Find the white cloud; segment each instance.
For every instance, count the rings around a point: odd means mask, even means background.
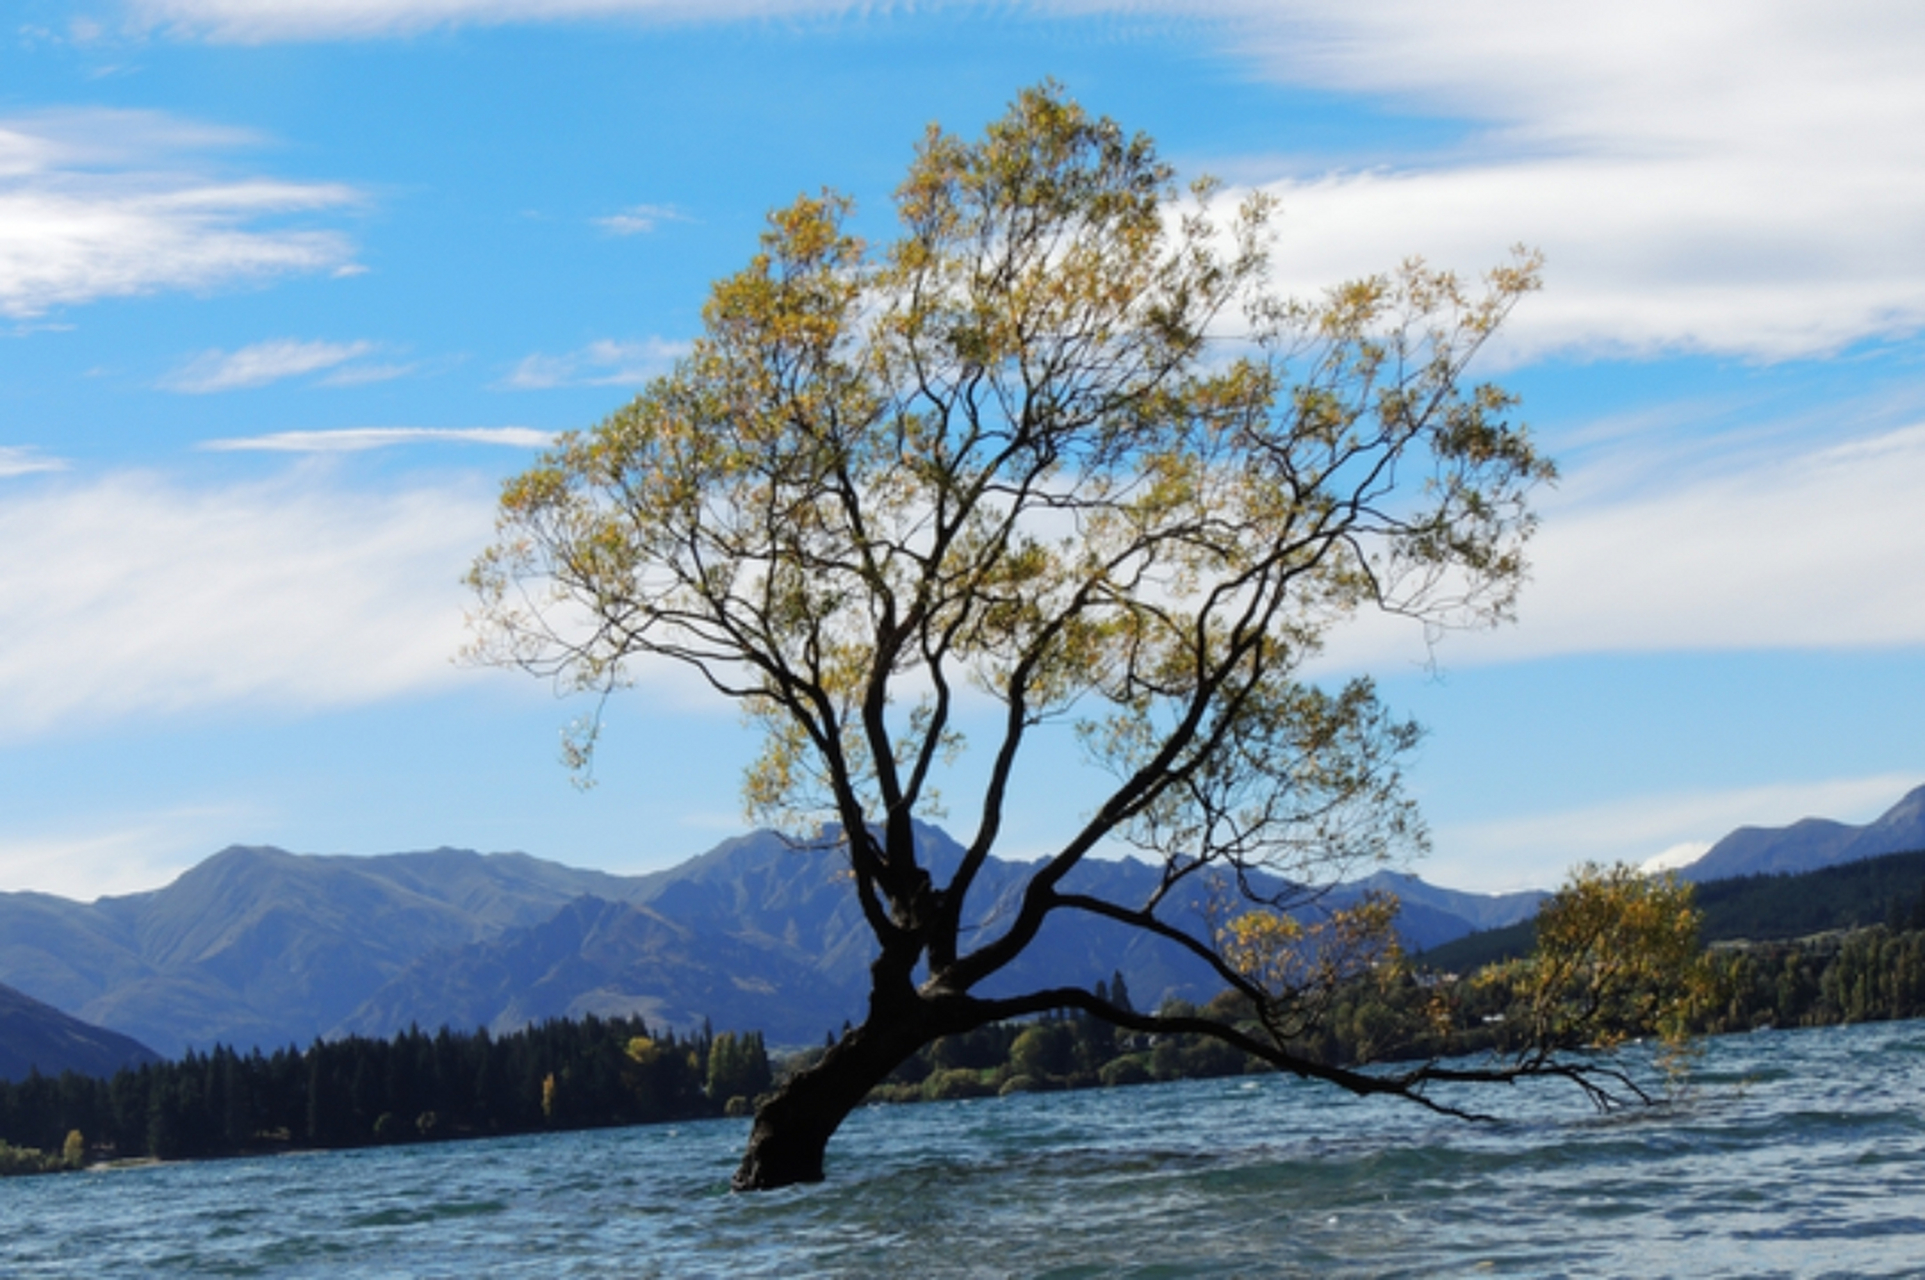
[[[0,446],[0,478],[65,470],[68,464],[63,460],[45,456],[31,446]]]
[[[1158,12],[1192,22],[1195,34],[1280,80],[1324,86],[1412,114],[1466,122],[1461,141],[1371,172],[1269,161],[1267,184],[1285,200],[1280,276],[1303,292],[1391,265],[1413,252],[1466,271],[1493,265],[1520,240],[1548,252],[1550,289],[1520,312],[1506,339],[1515,356],[1561,347],[1613,353],[1687,349],[1769,358],[1831,351],[1861,338],[1915,330],[1925,322],[1925,76],[1925,8],[1859,0],[1819,7],[1787,0],[1628,0],[1605,7],[1573,0],[1469,0],[1445,6],[1420,0],[1047,0],[1042,9],[1091,17]],[[140,22],[226,41],[372,37],[444,25],[624,17],[636,21],[712,21],[853,9],[831,0],[745,0],[697,5],[691,0],[129,0]]]
[[[672,206],[642,204],[634,206],[617,214],[593,220],[597,225],[614,234],[625,236],[652,232],[664,221],[689,221],[688,217]]]
[[[1446,170],[1347,174],[1270,184],[1283,206],[1278,243],[1281,282],[1310,296],[1335,279],[1369,275],[1414,253],[1472,274],[1505,261],[1509,245],[1527,242],[1547,253],[1546,290],[1517,309],[1497,348],[1511,361],[1557,350],[1612,355],[1699,351],[1774,359],[1831,352],[1863,338],[1907,333],[1925,324],[1925,171],[1896,156],[1893,173],[1869,163],[1852,172],[1799,172],[1753,157],[1708,153],[1682,157],[1540,159]]]
[[[719,20],[841,11],[855,6],[838,0],[128,0],[128,8],[138,25],[225,42],[251,43],[294,40],[370,38],[408,34],[436,27],[621,17],[660,21]]]
[[[157,113],[95,110],[0,118],[0,314],[25,317],[102,298],[173,289],[206,289],[285,273],[337,270],[350,264],[352,246],[340,232],[281,225],[287,215],[333,211],[357,203],[358,195],[345,185],[231,177],[209,171],[205,153],[251,143],[250,135],[180,121]]]
[[[1914,426],[1834,446],[1747,455],[1730,439],[1712,442],[1726,457],[1691,458],[1666,477],[1662,450],[1643,450],[1644,467],[1615,458],[1594,470],[1577,469],[1542,503],[1543,525],[1530,549],[1531,579],[1520,596],[1516,625],[1448,638],[1439,656],[1452,667],[1571,654],[1925,646],[1925,596],[1911,587],[1925,572],[1925,523],[1917,518],[1918,493],[1925,492],[1925,426]],[[1379,669],[1423,657],[1415,625],[1373,614],[1336,634],[1322,669]]]
[[[17,739],[70,725],[242,704],[305,708],[360,704],[439,686],[458,677],[449,660],[464,640],[460,576],[491,530],[493,502],[487,492],[422,488],[388,493],[344,493],[297,474],[271,482],[223,488],[187,488],[135,473],[0,493],[0,699],[0,738]]]
[[[525,357],[505,379],[505,386],[518,389],[544,389],[563,386],[592,385],[639,385],[660,374],[690,350],[689,344],[652,338],[637,342],[597,341],[577,351],[557,356],[538,354]]]
[[[1520,625],[1479,641],[1475,651],[1492,657],[1587,652],[1925,645],[1925,597],[1911,588],[1925,570],[1925,523],[1916,518],[1918,494],[1925,491],[1925,428],[1911,428],[1847,445],[1751,463],[1727,476],[1709,476],[1665,491],[1624,490],[1595,496],[1567,508],[1550,503],[1535,558],[1536,576],[1520,604]]]
[[[233,809],[186,809],[129,816],[110,824],[97,821],[71,824],[68,830],[29,836],[12,833],[0,841],[0,892],[41,892],[83,901],[150,890],[164,886],[225,841],[238,812]]]
[[[1741,826],[1782,826],[1812,816],[1857,823],[1870,822],[1919,783],[1910,774],[1883,774],[1869,777],[1807,781],[1716,791],[1631,796],[1581,808],[1489,822],[1440,827],[1433,833],[1434,853],[1419,867],[1425,878],[1450,887],[1490,892],[1556,887],[1545,881],[1550,868],[1569,867],[1586,861],[1643,863],[1655,856],[1682,854],[1684,847],[1706,846]]]
[[[1925,11],[1871,1],[1818,10],[1786,0],[1710,0],[1689,6],[1638,0],[1610,6],[1483,0],[1445,6],[1402,0],[1370,5],[1298,0],[1288,5],[1213,6],[1243,52],[1287,78],[1390,99],[1401,108],[1469,120],[1482,129],[1457,150],[1375,173],[1300,173],[1274,185],[1285,201],[1285,273],[1304,286],[1378,269],[1413,251],[1461,269],[1491,265],[1513,241],[1542,246],[1550,260],[1548,292],[1520,312],[1509,338],[1515,348],[1696,349],[1766,357],[1829,351],[1859,338],[1916,329],[1925,319],[1925,89],[1915,70],[1925,53]]]
[[[250,437],[218,439],[204,442],[198,447],[210,451],[251,451],[305,453],[357,452],[413,444],[452,443],[479,444],[522,448],[543,448],[553,440],[553,433],[525,427],[457,428],[386,427],[382,428],[354,428],[320,431],[289,431]]]
[[[1698,840],[1682,842],[1665,849],[1639,864],[1639,870],[1648,875],[1682,869],[1699,860],[1712,846],[1713,842]]]
[[[162,381],[164,388],[193,395],[264,386],[287,378],[334,369],[376,350],[375,344],[365,341],[343,343],[281,339],[252,344],[232,352],[210,350],[195,357]]]
[[[415,364],[371,363],[360,363],[340,368],[319,381],[321,385],[335,387],[359,386],[394,380],[417,372],[419,366]]]

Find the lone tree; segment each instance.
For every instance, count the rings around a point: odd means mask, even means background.
[[[876,947],[867,1017],[760,1106],[735,1186],[746,1190],[821,1179],[826,1141],[875,1083],[928,1041],[1015,1016],[1073,1008],[1137,1032],[1204,1032],[1289,1071],[1366,1093],[1426,1096],[1435,1081],[1513,1079],[1547,1064],[1375,1072],[1319,1066],[1285,1048],[1326,989],[1367,961],[1389,918],[1380,904],[1303,929],[1284,920],[1350,869],[1423,843],[1397,765],[1417,730],[1386,712],[1366,679],[1323,691],[1300,675],[1330,630],[1363,610],[1389,610],[1437,626],[1491,624],[1506,616],[1524,572],[1529,490],[1552,475],[1498,387],[1463,383],[1464,366],[1537,279],[1535,258],[1521,254],[1473,289],[1416,261],[1301,303],[1276,296],[1265,279],[1273,203],[1258,194],[1232,210],[1209,181],[1182,188],[1152,147],[1045,85],[1025,91],[978,142],[930,129],[896,198],[901,234],[878,248],[850,233],[851,202],[830,193],[776,211],[747,269],[714,285],[702,335],[675,368],[593,430],[568,436],[502,493],[497,540],[475,565],[477,654],[606,696],[639,658],[684,663],[764,729],[764,747],[744,784],[751,814],[840,849]],[[1063,914],[1120,921],[1189,951],[1256,1004],[1261,1026],[1137,1012],[1070,985],[993,999],[977,992]],[[1018,906],[979,929],[968,898],[1002,830],[1010,787],[1042,732],[1067,725],[1114,784],[1068,839],[1030,874]],[[991,724],[965,854],[944,883],[920,860],[912,824],[964,744],[957,726],[970,689]],[[1144,901],[1109,901],[1074,889],[1078,863],[1121,842],[1152,855],[1162,876]],[[1169,908],[1201,884],[1232,905],[1207,921]]]

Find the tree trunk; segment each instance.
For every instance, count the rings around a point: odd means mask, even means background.
[[[948,1030],[928,1016],[903,1017],[899,1016],[883,1021],[874,1016],[833,1045],[819,1062],[791,1077],[757,1110],[746,1153],[730,1184],[736,1191],[763,1190],[822,1180],[825,1146],[846,1116],[885,1078],[920,1047]]]

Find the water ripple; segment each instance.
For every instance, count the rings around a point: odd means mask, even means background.
[[[1595,1117],[1578,1098],[1522,1095],[1506,1123],[1477,1125],[1275,1077],[861,1110],[835,1141],[825,1185],[751,1196],[729,1195],[726,1183],[747,1133],[741,1120],[479,1142],[152,1167],[11,1182],[0,1193],[0,1276],[58,1274],[113,1276],[722,1276],[1136,1277],[1329,1276],[1907,1275],[1925,1255],[1925,1120],[1918,1115],[1925,1027],[1897,1025],[1730,1037],[1708,1045],[1678,1100],[1652,1109]]]

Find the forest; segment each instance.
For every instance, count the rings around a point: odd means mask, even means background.
[[[82,1151],[85,1158],[185,1159],[637,1124],[747,1112],[750,1100],[773,1082],[761,1033],[650,1031],[641,1019],[580,1019],[553,1020],[507,1035],[411,1030],[389,1040],[356,1037],[245,1055],[224,1047],[100,1079],[69,1073],[0,1085],[0,1141],[14,1154],[0,1158],[0,1171],[31,1172],[68,1165],[41,1153]]]

